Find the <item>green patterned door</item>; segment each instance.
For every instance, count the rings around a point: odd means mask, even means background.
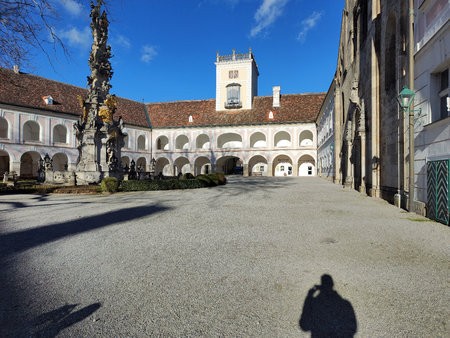
[[[440,160],[427,162],[427,216],[430,218],[445,224],[449,226],[450,212],[450,160]]]

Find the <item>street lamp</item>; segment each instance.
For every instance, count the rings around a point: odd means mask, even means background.
[[[401,107],[401,108],[405,110],[410,108],[411,104],[413,101],[415,95],[414,91],[413,91],[406,86],[404,86],[402,90],[400,92],[398,96],[398,100]]]
[[[408,113],[409,119],[409,188],[408,211],[413,212],[414,194],[414,112],[413,103],[415,94],[413,90],[410,89],[405,85],[398,95],[398,100],[400,105],[403,110]]]

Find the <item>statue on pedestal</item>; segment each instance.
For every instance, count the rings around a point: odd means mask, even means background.
[[[74,124],[79,154],[76,172],[78,184],[99,183],[103,177],[112,176],[122,179],[123,175],[123,169],[121,165],[121,149],[124,143],[123,139],[125,135],[122,117],[114,121],[114,115],[117,108],[117,97],[109,93],[111,86],[110,81],[113,73],[110,61],[111,55],[111,47],[107,44],[109,23],[105,11],[101,11],[103,0],[97,0],[97,4],[91,3],[91,26],[93,41],[89,61],[91,73],[87,78],[88,92],[86,97],[77,97],[82,111],[79,121]]]

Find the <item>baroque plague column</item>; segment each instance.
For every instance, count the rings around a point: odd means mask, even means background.
[[[123,179],[123,169],[120,162],[121,152],[124,142],[123,122],[121,118],[114,120],[113,116],[116,110],[117,101],[115,95],[110,95],[109,91],[111,87],[110,80],[113,74],[111,64],[109,60],[111,56],[111,48],[107,43],[109,23],[105,11],[101,12],[102,0],[98,0],[96,5],[91,1],[91,25],[93,40],[89,61],[91,73],[87,78],[88,86],[88,95],[84,98],[78,97],[82,110],[82,114],[79,121],[74,124],[78,145],[79,154],[76,171],[77,184],[85,184],[98,183],[105,177],[112,176],[119,179]]]

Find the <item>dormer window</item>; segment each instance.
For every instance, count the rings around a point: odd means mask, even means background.
[[[189,123],[193,123],[193,119],[192,115],[189,115],[188,120]]]
[[[53,99],[49,94],[48,96],[44,96],[42,97],[46,105],[53,105]]]
[[[269,119],[273,119],[274,117],[273,112],[271,111],[269,111],[269,116],[268,117]]]
[[[237,83],[233,83],[226,86],[227,90],[227,100],[225,104],[225,108],[230,109],[242,108],[242,103],[240,100],[240,89],[241,85]]]

